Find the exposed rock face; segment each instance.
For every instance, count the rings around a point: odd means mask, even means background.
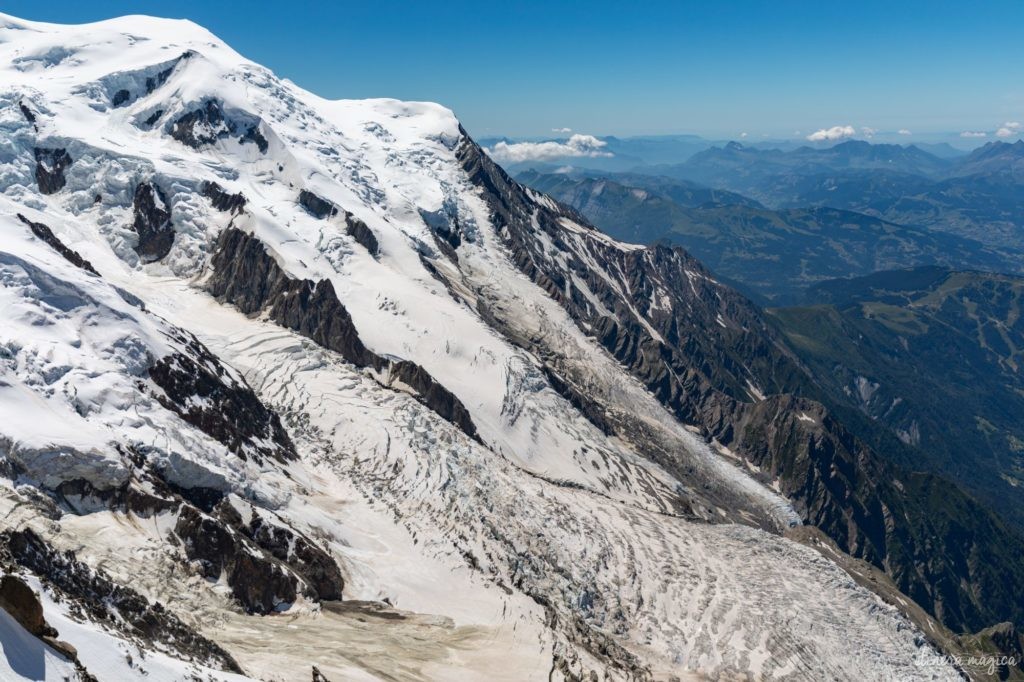
[[[162,117],[164,113],[162,109],[157,109],[148,116],[143,122],[144,127],[149,128],[151,127]]]
[[[23,102],[19,102],[19,108],[22,114],[26,120],[30,123],[38,130],[37,122],[37,118],[34,112]]]
[[[215,580],[224,575],[235,599],[250,613],[266,614],[291,604],[297,596],[297,579],[262,552],[256,550],[255,555],[244,540],[222,523],[190,507],[183,507],[174,531],[183,541],[186,554],[190,560],[197,562],[204,577]]]
[[[346,230],[347,234],[364,247],[371,255],[375,257],[379,255],[379,244],[372,230],[362,221],[347,213],[345,214]]]
[[[150,183],[141,183],[136,187],[133,203],[134,220],[132,228],[138,235],[138,243],[135,247],[136,252],[147,262],[159,261],[169,253],[173,245],[175,234],[171,221],[170,207],[161,190]]]
[[[277,523],[254,508],[250,508],[251,518],[248,524],[243,524],[240,516],[226,505],[221,505],[221,517],[229,521],[233,526],[257,545],[285,564],[305,582],[305,594],[310,598],[322,600],[341,600],[344,581],[337,565],[330,555],[305,536],[291,528]]]
[[[176,509],[178,505],[172,494],[161,496],[144,491],[135,485],[125,484],[111,488],[99,488],[84,479],[76,479],[63,482],[52,491],[51,495],[61,508],[76,514],[88,513],[98,508],[103,508],[131,513],[142,518],[148,518],[156,514]],[[156,488],[164,487],[163,481],[155,480]]]
[[[237,136],[238,143],[254,143],[263,154],[269,150],[269,143],[259,130],[259,120],[242,117],[231,117],[226,114],[221,103],[215,100],[208,100],[197,108],[182,115],[171,124],[169,134],[183,144],[196,149],[213,144],[219,140]]]
[[[61,553],[55,550],[33,531],[27,529],[20,531],[9,531],[0,535],[0,546],[5,546],[11,560],[36,574],[95,622],[99,622],[131,639],[141,640],[151,646],[157,644],[186,660],[193,660],[224,670],[241,673],[241,669],[231,656],[218,645],[203,637],[157,603],[151,603],[131,589],[116,584],[104,575],[79,562],[71,552]]]
[[[57,639],[59,633],[46,622],[41,602],[29,585],[16,575],[9,574],[0,579],[0,608],[5,610],[27,631],[70,660],[75,662],[84,682],[95,682],[95,678],[87,673],[78,661],[76,648],[66,642]]]
[[[186,51],[177,58],[162,64],[151,65],[138,70],[118,73],[109,77],[107,81],[112,81],[108,87],[111,104],[114,108],[125,106],[140,98],[151,94],[166,83],[175,70],[179,63],[193,56],[193,51]]]
[[[56,630],[49,626],[44,618],[43,609],[38,597],[30,587],[20,578],[14,575],[4,575],[0,581],[0,607],[7,611],[25,630],[37,637],[50,636],[57,636]]]
[[[312,215],[320,219],[332,217],[338,213],[338,208],[332,203],[307,190],[303,189],[299,195],[299,203]]]
[[[752,303],[714,280],[708,271],[680,248],[624,249],[608,242],[572,209],[536,202],[527,189],[514,182],[465,135],[457,151],[463,167],[490,206],[492,217],[520,269],[568,311],[582,330],[595,338],[684,423],[697,424],[708,439],[715,439],[762,469],[766,481],[775,480],[807,522],[823,529],[845,551],[885,569],[901,589],[954,630],[976,630],[991,622],[1024,619],[1019,606],[1003,596],[1024,589],[1024,572],[1007,579],[1007,572],[968,558],[1002,550],[1003,542],[1022,544],[991,515],[952,485],[931,477],[912,476],[887,463],[816,401],[824,395]],[[557,348],[533,348],[557,378],[556,387],[576,403],[585,399],[573,390],[573,369],[563,365]],[[583,410],[601,429],[615,428],[615,420],[604,414],[598,402]],[[569,257],[564,264],[553,260],[543,244],[548,240]],[[974,527],[950,534],[955,518],[971,519]],[[656,460],[671,471],[678,465],[669,453],[659,453]],[[905,493],[900,487],[909,483],[935,492]],[[568,230],[563,219],[580,226]],[[976,511],[964,515],[964,505]]]
[[[347,234],[352,237],[365,248],[372,255],[376,257],[379,252],[379,245],[373,232],[365,223],[346,211],[342,211],[333,203],[303,188],[299,195],[299,203],[313,216],[320,219],[325,219],[337,216],[339,212],[343,214]]]
[[[440,384],[420,365],[406,360],[390,362],[391,382],[398,381],[412,389],[417,398],[447,420],[457,425],[470,437],[476,437],[476,428],[467,409],[454,395]]]
[[[67,182],[63,172],[72,164],[72,159],[64,148],[46,149],[37,147],[33,150],[36,162],[35,175],[40,192],[47,195],[55,193],[64,187]]]
[[[434,212],[420,211],[420,216],[431,230],[436,244],[440,250],[454,262],[458,262],[457,250],[462,242],[462,231],[457,212],[454,208],[446,204],[439,210]]]
[[[244,209],[247,201],[244,195],[240,193],[231,194],[224,190],[221,186],[214,182],[204,182],[201,190],[203,195],[208,198],[216,209],[234,214],[240,214]]]
[[[337,565],[329,555],[303,536],[284,526],[274,524],[253,510],[249,525],[244,525],[241,517],[228,501],[222,501],[209,516],[189,506],[182,506],[174,532],[183,540],[187,558],[197,562],[203,575],[211,579],[225,578],[235,598],[248,612],[264,614],[290,606],[300,592],[311,599],[337,600],[341,598],[343,580]]]
[[[386,369],[390,380],[397,381],[411,389],[416,398],[476,439],[476,429],[465,407],[454,395],[435,380],[420,366],[406,360],[392,361],[381,357],[366,348],[359,336],[350,315],[338,298],[329,280],[316,281],[291,279],[277,264],[258,239],[235,228],[227,228],[221,234],[211,262],[214,272],[208,286],[213,295],[234,305],[247,315],[265,311],[277,323],[309,338],[324,348],[337,352],[348,361],[359,367],[368,367],[382,374]]]
[[[34,235],[46,243],[68,261],[74,265],[95,275],[99,274],[90,263],[84,259],[75,251],[67,247],[55,236],[50,228],[44,224],[31,221],[19,213],[17,216],[19,220],[30,228]]]
[[[164,406],[226,446],[234,454],[244,459],[252,457],[260,461],[264,458],[272,458],[283,462],[297,457],[294,447],[283,427],[277,414],[266,408],[242,378],[234,376],[193,335],[182,332],[178,341],[185,344],[190,354],[176,353],[160,359],[149,370],[150,377],[164,392],[157,397]]]

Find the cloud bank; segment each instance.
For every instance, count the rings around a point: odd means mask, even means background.
[[[826,141],[831,141],[843,139],[851,137],[855,135],[856,131],[853,126],[848,125],[844,126],[836,126],[826,129],[821,129],[807,136],[806,139],[813,142]]]
[[[898,132],[899,136],[900,135],[908,136],[913,134],[912,133],[909,129],[900,129]]]
[[[987,136],[986,132],[976,131],[964,131],[960,133],[960,137],[965,138],[983,138]]]
[[[486,150],[491,157],[500,163],[521,163],[531,161],[549,161],[569,157],[610,157],[614,154],[603,150],[607,143],[591,135],[573,134],[567,141],[526,142],[516,143],[499,142],[492,147]]]
[[[996,136],[1002,138],[1013,137],[1011,136],[1024,134],[1021,128],[1021,123],[1014,121],[1007,122],[995,132]]]

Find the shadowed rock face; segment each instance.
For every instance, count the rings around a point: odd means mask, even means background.
[[[332,203],[307,190],[303,189],[299,195],[299,203],[312,215],[320,219],[331,217],[338,213],[338,208]]]
[[[64,187],[67,182],[63,172],[72,164],[72,159],[64,148],[51,149],[37,148],[33,150],[36,162],[35,175],[40,192],[47,195],[55,193]]]
[[[22,114],[26,120],[30,123],[37,129],[37,118],[34,112],[23,102],[19,102],[19,108]]]
[[[183,541],[186,554],[190,560],[198,562],[202,575],[207,578],[215,580],[224,575],[235,599],[250,613],[266,614],[291,604],[297,596],[297,579],[276,562],[271,561],[260,552],[253,553],[244,540],[216,520],[186,506],[181,511],[174,531]]]
[[[192,335],[181,332],[178,341],[186,345],[189,354],[176,353],[160,359],[149,370],[150,377],[164,392],[157,397],[164,406],[226,446],[234,454],[243,459],[255,458],[258,462],[270,457],[282,462],[298,458],[295,450],[276,413],[266,408],[248,385],[239,377],[235,377]]]
[[[322,347],[337,352],[350,363],[362,368],[368,367],[386,376],[389,382],[398,381],[412,389],[414,397],[438,414],[459,427],[470,437],[477,438],[477,432],[468,411],[458,398],[430,376],[426,370],[411,361],[392,361],[379,356],[365,347],[347,310],[338,298],[330,281],[293,280],[280,268],[258,239],[235,228],[228,228],[221,232],[212,260],[213,274],[208,285],[211,294],[237,307],[244,313],[253,314],[265,311],[278,324],[309,338]]]
[[[50,228],[44,224],[31,221],[19,213],[17,216],[19,220],[30,228],[34,235],[46,243],[68,261],[74,265],[95,275],[99,274],[90,263],[84,259],[75,251],[67,247],[55,236]]]
[[[183,144],[196,149],[215,143],[219,140],[237,136],[238,143],[254,143],[263,154],[269,150],[268,142],[259,130],[259,120],[236,120],[226,114],[220,102],[208,99],[204,104],[182,115],[170,125],[169,135]]]
[[[1024,572],[1002,562],[970,561],[969,556],[1005,556],[1007,542],[1023,554],[1024,544],[996,518],[953,485],[933,477],[912,475],[889,464],[817,401],[825,395],[751,302],[713,279],[709,272],[682,249],[661,247],[627,250],[610,243],[571,208],[544,206],[510,178],[465,134],[457,152],[463,168],[490,207],[492,219],[520,269],[566,309],[582,330],[592,336],[684,423],[699,425],[705,437],[717,440],[762,469],[766,483],[774,479],[806,522],[824,530],[845,551],[885,569],[903,591],[953,629],[975,631],[994,622],[1024,619],[1019,602],[1007,596],[1024,591]],[[534,348],[558,379],[561,392],[575,402],[588,403],[584,412],[602,429],[616,428],[600,406],[573,392],[573,368],[564,366],[558,348]],[[653,453],[659,464],[682,475],[671,453]],[[600,303],[600,308],[571,281],[566,266]],[[551,259],[545,241],[567,255],[566,265]],[[565,218],[579,225],[583,232],[571,232],[560,223]],[[919,489],[915,495],[904,491],[907,484]]]
[[[205,514],[190,506],[182,506],[174,531],[183,541],[186,554],[190,560],[198,562],[203,576],[214,580],[224,575],[234,597],[249,613],[265,614],[289,606],[300,593],[313,600],[336,600],[341,598],[344,581],[334,560],[307,538],[289,528],[275,524],[252,510],[253,517],[247,526],[238,513],[225,499],[209,514]]]
[[[138,243],[134,250],[147,262],[159,261],[169,253],[173,245],[175,234],[171,221],[170,209],[166,199],[160,190],[150,183],[141,183],[136,187],[133,203],[134,220],[131,228],[138,234]]]
[[[235,509],[228,504],[222,503],[217,510],[219,518],[278,560],[288,566],[290,570],[300,577],[305,584],[303,592],[312,599],[327,600],[341,600],[344,583],[340,570],[330,555],[305,536],[291,528],[277,523],[269,516],[262,515],[254,508],[250,508],[251,516],[249,523],[245,525]]]
[[[325,219],[337,216],[340,211],[343,215],[347,234],[352,237],[365,248],[372,255],[376,257],[379,252],[379,246],[376,237],[373,232],[365,223],[346,211],[342,211],[331,202],[303,188],[299,195],[299,203],[312,215],[320,219]]]
[[[379,255],[379,244],[372,230],[362,221],[350,214],[346,213],[345,218],[347,234],[364,247],[371,255],[375,257]]]
[[[221,186],[214,182],[204,182],[202,188],[202,194],[210,200],[214,208],[218,210],[235,214],[240,214],[244,209],[247,201],[244,195],[240,193],[232,194],[225,191]]]

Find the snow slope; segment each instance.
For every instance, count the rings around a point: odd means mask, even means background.
[[[229,651],[250,677],[307,680],[313,663],[332,679],[574,679],[593,671],[616,680],[693,675],[793,679],[953,679],[955,671],[914,665],[931,651],[908,621],[818,554],[763,529],[783,528],[797,519],[785,499],[724,460],[677,421],[517,268],[486,205],[455,157],[464,135],[452,112],[430,103],[324,100],[272,75],[193,23],[132,16],[78,27],[34,23],[0,15],[0,301],[5,323],[0,332],[0,450],[8,460],[4,527],[29,529],[168,609]],[[297,599],[270,616],[245,615],[224,580],[202,578],[173,541],[170,512],[141,516],[91,500],[53,520],[39,513],[33,490],[51,495],[63,483],[85,480],[100,490],[136,485],[145,471],[159,471],[175,486],[218,490],[238,509],[273,515],[326,546],[345,577],[344,602]],[[329,282],[366,347],[379,357],[414,361],[465,406],[480,437],[469,436],[375,368],[360,368],[262,314],[247,316],[207,292],[217,240],[226,229],[252,234],[288,278]],[[180,330],[193,334],[225,367],[231,385],[247,384],[281,416],[299,459],[244,457],[167,407],[151,377],[154,361],[189,351]],[[512,333],[546,339],[588,370],[605,398],[656,429],[695,473],[683,481],[646,458],[629,439],[608,437],[550,383],[541,363]],[[174,242],[154,259],[139,219],[139,185],[154,187],[150,217],[168,214]],[[71,643],[114,635],[66,616],[51,598],[46,611]],[[98,646],[81,662],[101,679],[128,679],[135,669],[115,668]],[[78,267],[33,233],[28,223],[42,224],[100,274]],[[481,295],[513,312],[514,331],[497,325],[476,304]],[[566,220],[567,244],[599,239],[616,249],[633,249]],[[205,193],[211,185],[246,198],[241,209],[219,210]],[[338,209],[321,217],[299,200],[304,190]],[[368,228],[376,248],[349,228],[357,222]],[[150,657],[155,672],[174,663]],[[143,461],[125,458],[130,445]]]

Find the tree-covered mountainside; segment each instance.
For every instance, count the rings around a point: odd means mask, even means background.
[[[938,267],[878,273],[862,278],[824,283],[808,291],[806,306],[770,309],[788,341],[836,401],[857,409],[895,433],[921,460],[910,463],[956,480],[1019,528],[1024,526],[1024,318],[1024,278],[976,272],[951,272]]]

